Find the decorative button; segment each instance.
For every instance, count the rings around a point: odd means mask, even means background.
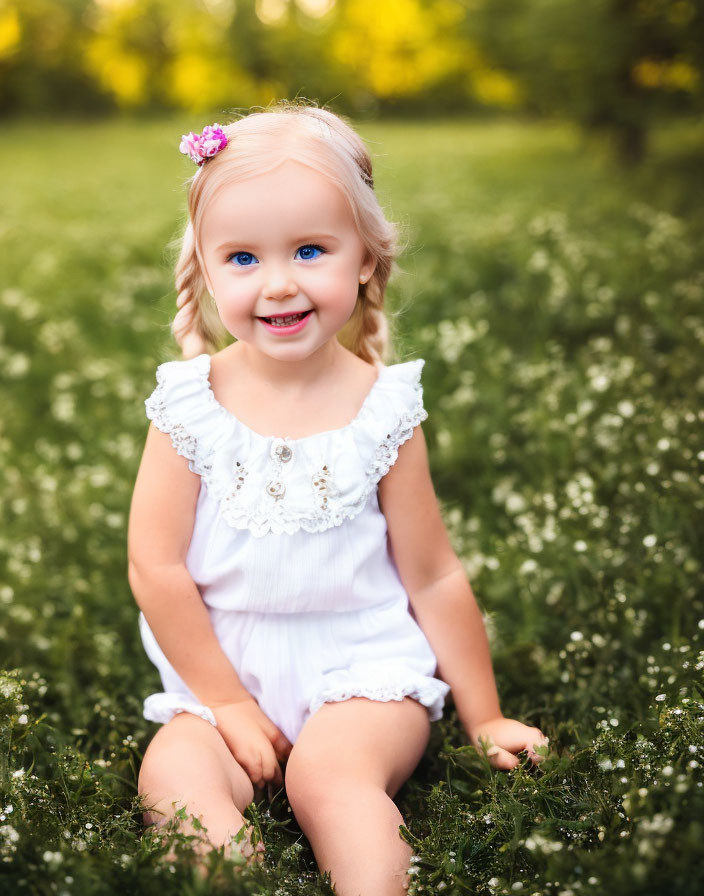
[[[321,509],[326,512],[328,506],[328,497],[337,494],[337,490],[332,481],[332,475],[327,465],[324,465],[319,473],[312,474],[312,483],[314,488],[317,493]]]
[[[284,463],[288,463],[291,459],[293,455],[292,449],[287,444],[278,445],[275,452],[278,459]]]
[[[285,493],[285,486],[280,480],[271,480],[266,486],[267,494],[276,499],[283,497]]]
[[[272,440],[270,448],[270,455],[273,461],[278,464],[283,463],[287,463],[293,459],[293,448],[288,444],[286,439],[276,438]]]

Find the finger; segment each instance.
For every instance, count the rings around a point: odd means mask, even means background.
[[[515,725],[501,732],[499,738],[503,748],[513,753],[517,753],[525,749],[527,744],[532,751],[534,746],[541,745],[546,741],[545,737],[540,729],[533,727],[533,728],[522,725]]]
[[[278,786],[282,785],[283,781],[281,769],[279,765],[273,750],[271,750],[270,755],[263,756],[262,763],[262,775],[265,781],[274,783]]]
[[[533,763],[536,764],[543,761],[546,757],[536,752],[536,748],[543,745],[541,744],[532,744],[528,743],[524,748],[525,753],[526,752]],[[547,738],[544,745],[547,745],[548,740]]]
[[[493,744],[486,752],[486,755],[489,760],[491,765],[501,770],[509,770],[518,766],[520,762],[517,756]]]
[[[279,731],[272,743],[277,757],[281,762],[287,759],[292,749],[292,745],[282,732]]]
[[[279,761],[284,761],[288,756],[292,749],[292,745],[280,729],[266,716],[262,724],[262,729],[272,745]]]
[[[274,749],[283,753],[290,752],[292,746],[281,730],[267,717],[262,726],[263,731],[274,747]]]
[[[261,754],[253,754],[241,763],[249,776],[253,786],[259,788],[264,785],[263,774],[263,766]]]
[[[533,729],[531,737],[527,738],[523,749],[534,755],[537,748],[549,745],[549,738],[543,734],[539,729]]]
[[[538,728],[529,729],[529,736],[526,741],[531,747],[538,746],[549,743],[549,738]]]

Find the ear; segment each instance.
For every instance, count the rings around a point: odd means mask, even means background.
[[[362,284],[366,284],[372,276],[376,267],[376,262],[368,252],[360,268],[359,277],[359,282]]]

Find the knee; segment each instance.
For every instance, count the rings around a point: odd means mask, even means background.
[[[315,757],[305,754],[294,746],[286,765],[284,779],[286,794],[293,811],[300,824],[302,818],[309,814],[308,810],[317,807],[319,812],[323,812],[333,784],[332,776],[326,771],[326,767],[323,763],[316,761]]]
[[[138,781],[138,790],[140,794],[151,794],[158,796],[167,791],[172,790],[177,782],[183,782],[192,776],[196,767],[196,757],[188,740],[180,740],[164,727],[159,730],[148,747],[141,764]]]
[[[153,741],[144,756],[139,770],[138,781],[138,793],[143,796],[153,795],[158,796],[165,788],[169,779],[174,777],[167,771],[171,764],[164,755],[165,751],[159,750]]]
[[[175,799],[192,801],[211,800],[216,796],[228,797],[240,812],[254,799],[254,788],[246,773],[230,754],[223,742],[208,739],[177,736],[176,731],[165,726],[155,735],[144,756],[138,778],[138,793],[152,804],[166,800],[168,804]]]
[[[341,807],[355,800],[360,793],[371,787],[376,788],[373,781],[354,771],[338,764],[328,756],[324,757],[297,751],[294,745],[287,764],[285,774],[285,786],[287,797],[298,822],[305,830],[316,824],[326,825],[332,817],[339,816]]]

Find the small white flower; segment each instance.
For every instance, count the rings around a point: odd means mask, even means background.
[[[520,494],[512,492],[506,497],[505,505],[507,512],[514,514],[522,512],[526,507],[526,503],[524,498]]]
[[[574,543],[574,550],[581,553],[587,551],[587,544],[583,540],[579,540]]]
[[[658,694],[655,698],[656,702],[662,702],[666,699],[666,695],[664,694]]]
[[[657,538],[654,534],[650,534],[646,536],[642,540],[643,545],[649,548],[654,547],[657,542]]]
[[[30,365],[30,361],[28,356],[22,353],[16,353],[9,358],[5,364],[5,374],[14,378],[18,378],[24,375],[29,369]]]

